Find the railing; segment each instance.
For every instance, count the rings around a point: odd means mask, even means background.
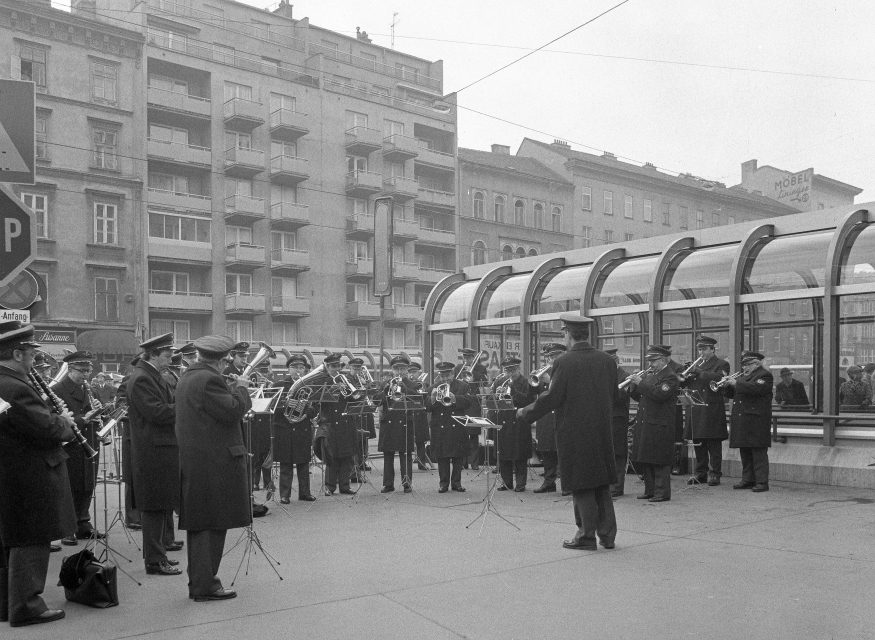
[[[441,92],[441,84],[440,80],[426,76],[417,70],[400,68],[375,60],[362,58],[338,49],[325,46],[311,41],[308,46],[311,54],[322,53],[326,58],[378,73],[432,89],[437,92]]]
[[[170,295],[174,296],[195,297],[212,297],[212,293],[203,292],[181,291],[158,290],[154,289],[150,289],[149,292],[151,294]]]
[[[175,196],[191,198],[203,200],[212,200],[211,196],[207,195],[188,193],[149,187],[147,191],[157,193],[169,196]]]

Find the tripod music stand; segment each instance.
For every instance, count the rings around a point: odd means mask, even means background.
[[[121,419],[113,418],[98,432],[98,437],[103,438],[110,434],[114,454],[118,468],[117,475],[117,509],[106,530],[107,533],[117,524],[121,524],[126,537],[129,543],[133,543],[138,550],[142,550],[129,530],[123,511],[122,487],[124,483],[121,475],[126,471],[123,466],[122,458],[118,443],[123,437],[114,431]]]
[[[512,400],[505,398],[501,398],[490,392],[489,393],[477,394],[481,399],[481,404],[485,418],[489,412],[494,411],[497,417],[498,412],[512,410],[515,414],[516,410]],[[484,430],[483,433],[485,456],[485,465],[490,472],[492,469],[488,447],[488,432]],[[498,432],[501,428],[501,425],[496,425],[495,434],[493,441],[496,454],[496,469],[500,469],[500,452],[498,446]],[[475,476],[475,480],[484,471],[482,470]],[[502,477],[502,486],[504,486],[504,481]]]
[[[370,404],[366,399],[356,402],[348,403],[343,416],[353,416],[358,417],[360,426],[363,422],[362,419],[369,415],[374,415],[377,408],[372,402]],[[365,485],[370,485],[373,490],[377,491],[370,479],[366,463],[367,457],[367,453],[363,448],[367,445],[363,445],[362,458],[362,468],[354,470],[359,481],[359,486],[354,493],[357,495]],[[360,433],[367,431],[357,426],[357,436],[361,442]],[[365,390],[366,396],[369,400],[374,390]]]
[[[277,498],[278,463],[274,463],[274,432],[273,415],[283,395],[284,389],[279,386],[262,389],[260,398],[253,398],[253,413],[267,415],[270,421],[270,450],[266,458],[261,464],[262,469],[270,469],[270,480],[266,488],[265,500],[272,502],[288,517],[292,517],[289,511]]]
[[[405,444],[405,452],[399,452],[399,456],[407,456],[410,445],[409,441],[411,430],[408,426],[410,419],[410,415],[425,411],[422,394],[410,394],[408,395],[403,395],[391,402],[387,409],[390,411],[403,411],[405,415],[404,422]],[[412,485],[412,471],[413,457],[411,456],[409,465],[407,465],[407,474],[403,474],[401,478],[402,486],[406,483],[423,502],[427,502],[423,497]],[[386,501],[396,492],[394,491],[387,496]],[[415,430],[415,424],[412,428]]]
[[[687,486],[680,490],[680,493],[689,489],[697,490],[701,490],[701,483],[697,477],[695,468],[696,462],[695,446],[703,446],[704,443],[694,443],[694,425],[691,413],[693,407],[706,405],[697,391],[692,391],[685,389],[678,397],[678,404],[684,412],[684,418],[690,416],[690,437],[687,443],[687,453],[690,460],[690,477],[687,482]]]

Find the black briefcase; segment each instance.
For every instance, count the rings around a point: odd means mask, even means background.
[[[117,567],[97,562],[93,553],[88,548],[63,559],[60,573],[58,586],[63,586],[65,590],[65,597],[69,601],[97,608],[107,608],[119,605],[117,589]]]

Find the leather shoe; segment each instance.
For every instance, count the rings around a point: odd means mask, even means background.
[[[207,595],[190,595],[189,597],[196,602],[201,602],[231,599],[237,597],[236,590],[221,588],[216,591]]]
[[[65,614],[64,610],[59,610],[48,609],[37,616],[20,621],[10,622],[10,627],[19,627],[51,622],[64,618]]]
[[[65,537],[61,539],[61,543],[66,546],[77,546],[78,544],[77,540],[75,535],[71,535]]]
[[[310,494],[307,495],[299,496],[299,501],[306,501],[311,502],[316,500],[316,497]]]
[[[392,493],[395,491],[394,486],[385,486],[381,488],[381,493]]]
[[[518,486],[513,489],[515,493],[516,492],[524,492],[526,491],[526,487],[524,486]]]
[[[562,544],[563,548],[567,549],[578,550],[597,550],[597,546],[595,542],[584,542],[572,540],[565,540]]]
[[[556,490],[555,485],[542,485],[542,486],[533,490],[533,493],[539,493],[555,492]]]
[[[648,499],[648,502],[654,503],[670,501],[670,497],[657,497],[655,496]]]
[[[179,561],[178,560],[168,559],[167,558],[166,563],[172,566],[177,566],[179,565]]]
[[[462,486],[458,486],[456,487],[452,487],[453,491],[460,492],[465,492],[466,490],[466,488]]]
[[[606,549],[614,549],[616,544],[612,541],[600,541],[600,544]]]
[[[185,546],[183,541],[174,540],[172,543],[165,545],[165,551],[179,551]]]
[[[567,497],[572,495],[572,491],[570,490],[564,490],[561,492],[561,496],[563,497]]]
[[[413,491],[412,488],[410,484],[407,484],[403,485],[403,492],[406,493],[410,493]]]
[[[444,493],[448,492],[448,487],[444,486],[440,486],[438,492],[440,493]]]
[[[340,494],[353,495],[356,493],[349,488],[347,487],[345,488],[341,488],[339,491]]]
[[[612,498],[616,498],[624,495],[624,492],[622,491],[616,491],[611,493]]]
[[[61,547],[60,545],[50,544],[50,552],[52,553],[61,551]]]
[[[134,531],[138,531],[142,530],[142,525],[139,523],[127,523],[125,526],[130,530]]]
[[[719,478],[713,477],[715,478],[710,478],[707,482],[708,486],[718,486],[721,484]]]
[[[509,490],[507,486],[506,485],[502,485],[497,488],[497,491],[507,491]]]
[[[280,500],[280,503],[283,504],[290,504],[290,498],[286,497],[282,497]]]
[[[748,489],[754,487],[757,483],[751,482],[740,481],[742,482],[734,484],[732,488],[737,490]]]
[[[181,575],[182,571],[178,568],[166,562],[160,562],[158,563],[154,563],[146,564],[146,573],[150,575]]]
[[[751,490],[753,492],[758,492],[756,493],[769,491],[769,485],[766,483],[759,483],[752,487]]]
[[[648,499],[648,500],[653,497],[653,494],[648,494],[644,493],[637,495],[635,498],[641,500]]]

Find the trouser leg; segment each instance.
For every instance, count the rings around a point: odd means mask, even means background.
[[[291,495],[293,477],[294,463],[280,462],[279,466],[280,470],[279,477],[279,492],[281,498],[289,499]]]
[[[439,486],[442,488],[448,488],[450,481],[450,474],[451,458],[445,458],[443,457],[438,459]]]
[[[307,463],[300,463],[296,465],[297,469],[297,476],[299,488],[299,497],[311,496],[309,464]]]
[[[226,530],[187,531],[187,544],[189,587],[189,594],[194,595],[208,595],[222,588],[222,583],[217,577],[225,541]]]
[[[45,587],[46,578],[49,564],[50,548],[48,543],[7,548],[8,558],[8,613],[10,623],[21,622],[38,616],[48,609],[41,595]]]
[[[722,441],[719,439],[707,439],[707,445],[710,461],[709,470],[712,476],[718,479],[722,476]]]
[[[524,460],[517,460],[513,461],[514,469],[515,485],[518,489],[520,487],[525,488],[527,481],[527,460],[523,459]]]
[[[164,540],[165,518],[165,511],[161,510],[141,510],[142,525],[143,557],[146,564],[156,564],[167,560]]]
[[[579,528],[574,538],[575,542],[587,543],[595,546],[596,542],[595,537],[595,533],[598,516],[598,508],[595,500],[594,489],[572,491],[572,501],[576,523]]]
[[[612,493],[621,495],[624,493],[627,459],[627,451],[623,450],[619,455],[615,455],[616,478],[616,482],[610,486]]]
[[[654,488],[655,482],[654,469],[653,465],[646,463],[639,463],[639,468],[642,474],[644,482],[644,494],[648,496],[654,496]]]
[[[326,469],[325,476],[325,485],[327,490],[334,491],[336,490],[337,486],[339,471],[339,467],[340,461],[335,458],[333,462],[325,465]],[[348,483],[348,476],[347,474],[346,482]]]
[[[394,485],[395,474],[394,465],[394,451],[383,451],[383,487],[393,487]]]
[[[133,503],[133,489],[131,483],[125,483],[125,521],[127,525],[136,524],[141,524],[141,518],[138,510],[137,510],[132,507]]]
[[[163,540],[165,548],[169,545],[175,542],[175,534],[174,511],[169,509],[164,512],[164,521]]]
[[[341,489],[349,489],[350,481],[350,477],[354,468],[354,464],[352,456],[347,456],[340,459],[338,463],[338,472],[339,476],[338,481]]]
[[[695,476],[701,481],[706,480],[709,468],[709,439],[694,439],[694,443],[698,446],[694,446],[695,456]]]
[[[499,464],[498,464],[500,476],[504,485],[509,489],[514,489],[513,461],[509,460],[499,459]]]
[[[768,484],[769,480],[769,471],[768,448],[761,447],[751,448],[751,455],[753,471],[756,483],[761,484]]]
[[[605,543],[613,543],[615,539],[617,531],[617,526],[614,508],[609,486],[602,486],[594,489],[594,494],[597,507],[597,522],[596,531],[600,540]]]
[[[451,458],[452,462],[451,483],[452,488],[457,488],[461,487],[461,474],[463,462],[463,458],[459,457]]]
[[[543,484],[548,487],[552,486],[555,487],[556,483],[558,467],[558,455],[556,451],[539,451],[543,462],[544,478]]]
[[[653,487],[654,493],[654,497],[659,498],[671,498],[671,465],[652,465],[654,483]]]
[[[749,483],[756,483],[756,478],[754,470],[752,449],[747,447],[740,447],[739,452],[742,465],[742,482]]]
[[[480,453],[479,436],[475,435],[469,435],[469,443],[468,462],[472,468],[477,469],[480,463]],[[483,463],[489,464],[488,460]]]

